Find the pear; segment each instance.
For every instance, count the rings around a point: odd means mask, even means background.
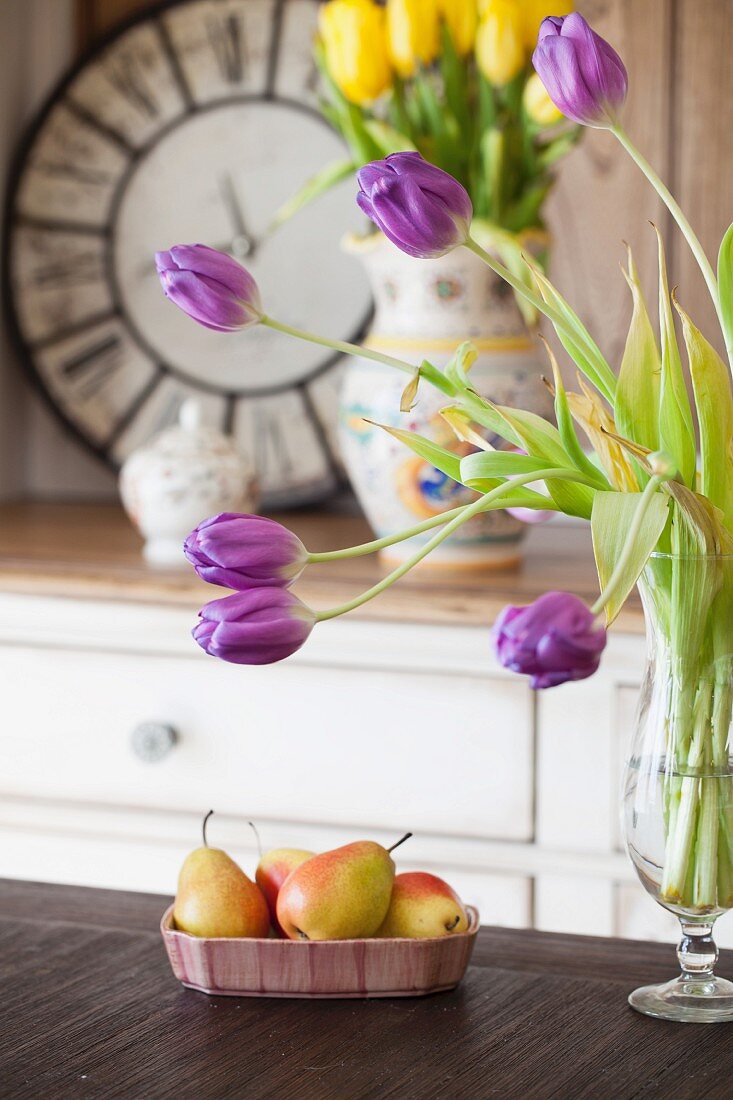
[[[259,888],[223,850],[209,847],[206,836],[206,826],[213,811],[209,811],[203,822],[203,846],[192,851],[186,858],[180,871],[173,915],[176,928],[196,936],[210,938],[249,937],[263,938],[268,936],[270,929],[268,908],[264,896]]]
[[[397,844],[388,850],[373,841],[358,841],[315,856],[303,863],[290,874],[280,889],[277,902],[277,918],[286,935],[291,939],[328,940],[358,939],[372,937],[383,923],[389,906],[395,871],[395,866],[390,854]],[[402,843],[410,833],[397,843]]]
[[[395,877],[390,904],[386,917],[377,934],[379,938],[418,938],[443,936],[467,931],[468,919],[464,906],[456,893],[445,881],[434,875],[424,872],[401,873]]]
[[[274,929],[279,935],[285,935],[277,919],[276,910],[278,894],[283,883],[292,872],[307,860],[311,859],[315,853],[307,850],[291,848],[276,848],[268,851],[261,856],[256,871],[256,882],[265,897]]]

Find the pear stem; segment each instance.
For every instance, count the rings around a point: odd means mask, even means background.
[[[203,843],[204,847],[208,847],[207,834],[206,832],[207,828],[207,823],[214,812],[213,808],[206,813],[206,814],[203,820],[202,825],[202,829]]]
[[[248,823],[252,830],[255,836],[258,849],[259,858],[262,859],[263,851],[259,833],[257,828],[253,821],[249,821]]]
[[[413,833],[412,832],[408,832],[403,836],[394,844],[388,849],[388,852],[392,852],[407,840],[412,837]]]

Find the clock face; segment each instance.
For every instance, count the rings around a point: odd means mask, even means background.
[[[201,242],[230,253],[247,265],[258,281],[267,312],[279,320],[340,339],[357,340],[371,317],[371,296],[360,266],[340,250],[340,238],[354,223],[354,183],[348,180],[273,232],[269,228],[276,211],[308,177],[344,153],[339,139],[318,115],[315,103],[316,75],[311,52],[318,5],[310,0],[177,0],[137,20],[89,54],[56,91],[27,139],[10,192],[6,218],[6,285],[12,327],[22,355],[57,412],[94,451],[115,466],[158,431],[176,421],[182,401],[196,396],[208,421],[227,430],[256,464],[266,502],[280,505],[316,499],[337,485],[338,471],[334,440],[340,360],[323,349],[262,328],[224,335],[199,327],[164,299],[152,254],[177,243]]]

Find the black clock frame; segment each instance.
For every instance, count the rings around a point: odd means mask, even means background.
[[[163,360],[141,335],[126,309],[116,276],[112,232],[127,184],[141,161],[160,140],[195,115],[233,105],[252,103],[275,103],[309,116],[333,131],[329,123],[309,105],[277,94],[275,88],[280,50],[283,15],[287,4],[313,0],[274,0],[264,92],[223,97],[199,106],[195,103],[161,15],[170,9],[196,4],[201,0],[160,0],[123,21],[83,51],[50,92],[25,131],[17,147],[8,174],[0,239],[3,243],[0,271],[3,315],[14,351],[27,378],[55,419],[89,453],[114,471],[120,469],[111,452],[116,442],[166,375],[184,382],[187,386],[225,398],[224,431],[230,432],[237,399],[249,397],[266,397],[293,391],[299,392],[307,415],[328,463],[338,489],[346,483],[324,426],[308,392],[308,385],[335,366],[342,357],[338,351],[328,355],[302,381],[252,389],[245,387],[229,390],[194,379]],[[155,362],[155,373],[115,425],[106,441],[96,444],[54,400],[35,365],[33,351],[45,342],[40,340],[31,347],[22,334],[11,285],[13,232],[18,220],[14,202],[31,151],[51,111],[59,103],[122,149],[130,161],[116,183],[106,227],[93,230],[85,224],[53,219],[53,227],[81,233],[89,232],[104,240],[104,261],[113,307],[47,338],[52,342],[115,316],[121,318],[136,343]],[[138,148],[64,95],[79,73],[128,31],[143,23],[154,23],[186,110],[157,132],[150,141]],[[367,332],[375,310],[372,302],[350,339],[357,343]],[[43,219],[22,217],[22,224],[44,228]]]

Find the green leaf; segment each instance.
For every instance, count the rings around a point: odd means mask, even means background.
[[[611,489],[607,478],[590,460],[584,452],[576,434],[572,416],[558,363],[552,349],[542,337],[552,368],[555,393],[555,412],[558,429],[564,448],[577,469],[591,478],[600,489]]]
[[[468,486],[487,478],[508,477],[531,473],[547,468],[547,462],[540,458],[508,451],[481,451],[464,457],[460,462],[461,481]]]
[[[457,387],[464,390],[470,387],[468,375],[471,367],[477,358],[478,352],[471,341],[464,341],[457,349],[444,369],[445,376]]]
[[[564,328],[553,325],[562,344],[580,370],[593,385],[612,403],[616,386],[616,377],[587,329],[575,312],[555,288],[536,262],[525,256],[525,261],[531,269],[544,301],[560,313],[573,334],[569,337]]]
[[[680,355],[675,332],[669,293],[664,247],[660,231],[655,227],[658,240],[659,278],[659,309],[662,352],[662,368],[659,410],[659,442],[662,449],[670,454],[675,462],[686,485],[694,489],[696,466],[696,445],[693,419],[684,379]]]
[[[523,257],[523,247],[520,238],[485,219],[475,218],[472,223],[471,231],[474,238],[484,249],[498,256],[515,277],[521,280],[528,289],[534,289],[533,276]],[[538,312],[534,305],[526,300],[523,296],[515,291],[515,298],[526,323],[532,327],[536,326],[538,319]]]
[[[595,495],[591,516],[591,527],[594,552],[601,590],[606,587],[626,546],[628,530],[643,494],[622,492],[599,492]],[[614,620],[637,581],[650,555],[654,551],[667,521],[670,499],[661,493],[656,493],[650,500],[633,548],[613,596],[605,608],[607,625]]]
[[[269,227],[270,232],[276,229],[291,218],[304,207],[328,191],[334,186],[355,172],[358,166],[353,158],[337,160],[326,165],[308,180],[298,192],[289,199],[277,210]]]
[[[659,448],[659,397],[662,366],[655,336],[650,320],[631,249],[627,245],[628,259],[628,269],[624,274],[632,295],[633,311],[620,370],[615,402],[614,419],[620,434],[653,451]]]
[[[573,464],[563,445],[558,431],[554,426],[535,414],[522,410],[498,406],[493,406],[517,436],[523,449],[533,456],[545,459],[549,467],[573,470]],[[586,485],[551,479],[546,482],[548,491],[559,508],[568,514],[590,519],[594,491]]]
[[[733,223],[728,229],[721,242],[718,260],[718,276],[721,318],[727,347],[733,346]]]
[[[409,137],[397,129],[378,119],[364,119],[364,128],[380,149],[380,156],[385,157],[395,152],[410,151],[416,151],[416,147]]]
[[[733,459],[731,455],[731,442],[733,438],[733,399],[731,392],[729,371],[715,350],[703,336],[673,296],[673,300],[682,322],[699,423],[701,459],[701,492],[722,512],[726,526],[731,530],[733,523]]]
[[[424,459],[454,481],[462,484],[460,467],[461,457],[416,433],[371,421],[367,422],[386,431],[405,445],[420,457]]]

